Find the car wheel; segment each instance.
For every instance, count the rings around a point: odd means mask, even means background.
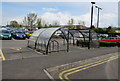
[[[13,39],[11,38],[10,36],[9,40]]]
[[[120,47],[120,43],[117,43],[117,46]]]

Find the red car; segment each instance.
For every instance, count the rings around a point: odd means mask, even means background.
[[[98,40],[100,41],[104,41],[113,42],[120,43],[120,37],[106,37],[108,38],[100,39]]]

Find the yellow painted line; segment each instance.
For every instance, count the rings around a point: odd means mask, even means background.
[[[102,61],[110,59],[108,57],[107,59],[103,59],[93,63],[88,64],[74,68],[67,70],[64,71],[59,74],[59,77],[62,81],[63,78],[62,77],[63,74],[69,71],[70,71],[80,68],[90,65],[101,62]],[[113,57],[115,57],[114,55]],[[63,81],[64,81],[65,80],[63,80]]]
[[[19,51],[22,49],[20,48],[15,49],[18,51]]]
[[[3,62],[5,59],[5,57],[1,49],[0,48],[0,52]]]
[[[17,47],[11,47],[9,48],[15,50],[19,51],[23,48]]]
[[[75,70],[83,67],[88,66],[93,64],[98,63],[105,60],[108,60],[109,58],[105,59],[103,59],[93,63],[88,64],[74,68],[67,70],[64,71],[59,74],[59,78],[63,81],[65,81],[62,77],[63,74],[69,71]],[[113,56],[110,58],[115,57],[117,56]]]
[[[74,73],[79,72],[83,70],[89,69],[89,68],[97,66],[105,63],[116,59],[119,57],[114,57],[116,58],[109,59],[109,60],[98,63],[87,67],[76,70],[65,74],[64,76],[66,80],[71,81],[68,77],[70,75]]]

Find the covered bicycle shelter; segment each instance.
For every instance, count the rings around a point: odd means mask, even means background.
[[[69,30],[69,32],[71,36],[69,36],[69,43],[75,45],[77,45],[75,44],[79,41],[80,42],[81,41],[83,43],[87,43],[87,47],[93,48],[98,47],[99,47],[98,38],[97,33],[94,31],[90,29],[73,29]]]
[[[59,52],[57,51],[68,51],[69,49],[69,47],[68,38],[67,38],[65,33],[67,32],[63,30],[67,30],[63,27],[56,27],[54,28],[42,28],[34,32],[28,41],[28,47],[30,47],[37,50],[38,51],[43,52],[41,53],[47,54],[51,52],[55,51]]]
[[[94,48],[94,47],[98,47],[99,44],[98,43],[97,33],[92,30],[88,29],[86,30],[82,30],[72,29],[70,30],[64,27],[55,27],[53,28],[42,28],[34,32],[28,41],[28,47],[32,48],[38,51],[44,53],[42,54],[47,54],[52,52],[67,51],[68,53],[69,49],[70,44],[71,45],[75,46],[74,45],[80,41],[82,41],[82,43],[86,43],[87,40],[87,47]]]

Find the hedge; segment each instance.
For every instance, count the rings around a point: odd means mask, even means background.
[[[99,41],[99,45],[102,47],[111,47],[118,46],[118,43],[114,42],[103,41]]]
[[[116,46],[120,47],[120,43],[113,42],[103,41],[99,41],[99,46],[102,47],[112,47]],[[87,40],[83,41],[85,40],[77,40],[76,43],[77,46],[88,47],[88,45],[89,41]]]
[[[85,40],[77,40],[76,43],[77,46],[88,47],[88,45],[89,41],[87,40],[83,41]]]

